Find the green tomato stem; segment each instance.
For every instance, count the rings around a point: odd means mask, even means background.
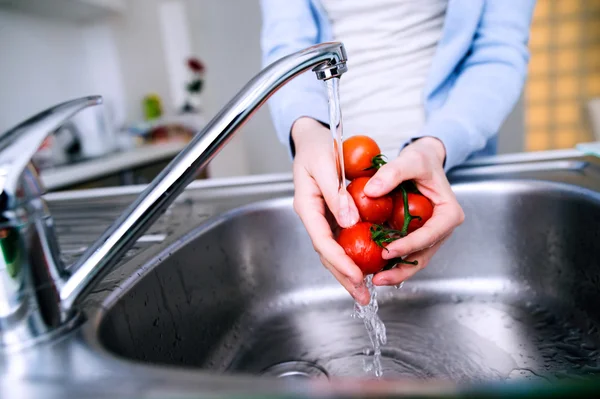
[[[414,216],[410,214],[409,209],[408,197],[408,193],[403,183],[402,185],[401,183],[400,188],[402,192],[404,208],[404,221],[403,226],[400,232],[401,237],[405,237],[408,233],[408,229],[410,222],[414,219],[421,220],[421,216]]]
[[[384,244],[392,242],[402,237],[400,231],[392,229],[379,225],[373,225],[371,228],[371,238],[376,244],[382,248],[387,249]]]
[[[382,154],[377,154],[379,155],[374,156],[371,161],[371,166],[363,170],[365,170],[365,171],[374,169],[378,169],[377,170],[387,163],[384,158],[386,157]]]
[[[412,261],[408,261],[402,258],[398,257],[399,258],[394,258],[389,260],[389,261],[386,265],[382,270],[383,271],[390,270],[392,269],[399,264],[407,264],[415,266],[419,265],[417,260]]]

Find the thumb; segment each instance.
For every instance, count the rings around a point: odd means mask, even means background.
[[[398,186],[402,182],[404,177],[400,171],[402,168],[397,164],[400,159],[397,159],[382,166],[372,178],[368,182],[364,188],[365,194],[370,197],[380,197],[390,192]]]

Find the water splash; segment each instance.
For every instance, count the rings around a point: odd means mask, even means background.
[[[386,333],[386,328],[378,313],[379,306],[378,305],[376,288],[372,281],[373,276],[369,275],[365,279],[366,286],[370,293],[370,300],[369,304],[362,306],[355,302],[354,312],[353,317],[362,318],[373,348],[373,358],[372,362],[365,362],[364,369],[368,372],[374,370],[376,377],[382,377],[383,371],[381,360],[381,346],[386,344],[387,340]]]

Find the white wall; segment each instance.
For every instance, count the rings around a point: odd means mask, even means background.
[[[163,98],[167,111],[171,111],[173,104],[161,34],[158,5],[165,0],[129,0],[121,15],[104,18],[95,22],[80,23],[64,18],[0,9],[0,118],[0,131],[19,122],[33,113],[61,101],[84,95],[99,94],[104,97],[117,124],[140,121],[142,117],[142,99],[146,94],[155,93]]]
[[[165,41],[165,27],[160,25],[169,21],[161,17],[161,12],[184,7],[187,13],[187,26],[192,55],[199,57],[207,66],[206,81],[203,94],[203,110],[208,121],[261,69],[260,40],[261,19],[259,0],[129,0],[126,13],[112,22],[115,33],[124,78],[124,87],[127,97],[127,114],[129,122],[141,118],[141,98],[149,92],[155,92],[163,98],[167,113],[179,105],[173,87],[181,75],[175,68],[178,62],[183,64],[184,60],[172,60],[174,54],[181,55],[181,49],[174,52]],[[291,171],[291,162],[284,147],[278,141],[266,106],[260,109],[213,161],[210,166],[210,176],[220,177],[283,172]],[[179,27],[174,34],[181,36],[184,28]],[[189,47],[187,42],[180,47]]]
[[[142,102],[144,97],[152,92],[159,95],[163,100],[166,112],[170,111],[172,101],[169,85],[161,34],[158,5],[161,0],[129,0],[127,9],[123,14],[110,20],[110,24],[114,32],[120,65],[124,79],[124,90],[127,96],[126,107],[127,122],[141,121],[143,116]]]
[[[212,116],[222,107],[253,77],[261,70],[260,38],[261,20],[259,0],[186,0],[188,7],[193,48],[197,56],[204,60],[207,66],[207,82],[205,94],[206,112]],[[291,161],[284,146],[277,139],[266,104],[249,121],[215,161],[214,169],[215,175],[254,174],[291,172]]]
[[[167,3],[180,3],[187,8],[190,43],[193,54],[203,60],[207,66],[207,80],[203,97],[205,116],[210,120],[260,69],[260,9],[258,0],[128,0],[123,14],[94,24],[77,24],[66,19],[30,15],[0,9],[0,105],[0,131],[4,131],[36,112],[61,101],[89,94],[101,94],[106,98],[116,124],[139,121],[142,116],[141,99],[149,93],[155,93],[162,97],[167,113],[178,107],[173,88],[173,66],[178,62],[166,56],[174,52],[166,50],[159,7]],[[216,177],[252,174],[287,172],[291,170],[291,163],[284,148],[276,138],[266,105],[247,124],[210,165],[210,173]]]
[[[0,131],[4,131],[36,112],[65,99],[65,98],[89,94],[90,84],[87,78],[87,64],[84,58],[85,46],[80,34],[73,34],[80,28],[62,23],[49,22],[43,19],[0,10]]]
[[[30,116],[60,102],[87,95],[100,94],[105,98],[108,111],[112,120],[118,122],[124,119],[123,104],[124,98],[122,80],[111,30],[104,24],[90,24],[82,25],[64,20],[60,20],[0,9],[0,132],[3,132]]]

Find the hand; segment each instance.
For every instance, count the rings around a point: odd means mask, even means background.
[[[417,266],[401,264],[390,270],[377,273],[372,280],[375,285],[396,285],[411,277],[417,272],[425,267],[446,238],[464,221],[464,212],[458,203],[444,172],[443,163],[446,155],[443,143],[437,139],[430,137],[424,137],[405,147],[397,158],[383,166],[378,171],[369,181],[364,190],[366,195],[373,197],[378,197],[387,194],[404,181],[413,180],[422,194],[429,198],[434,206],[433,215],[422,227],[403,238],[397,240],[388,245],[382,255],[384,259],[388,259],[405,256],[408,261],[419,261]]]
[[[350,227],[359,221],[358,211],[352,199],[348,194],[341,196],[338,190],[338,178],[336,174],[336,167],[332,149],[332,140],[330,131],[312,118],[301,118],[295,122],[292,131],[292,136],[296,150],[296,154],[293,165],[293,171],[295,191],[294,198],[294,208],[306,228],[315,249],[324,265],[345,288],[359,304],[364,305],[369,303],[370,295],[363,281],[363,273],[346,254],[335,240],[331,227],[327,219],[328,208],[340,227]]]

